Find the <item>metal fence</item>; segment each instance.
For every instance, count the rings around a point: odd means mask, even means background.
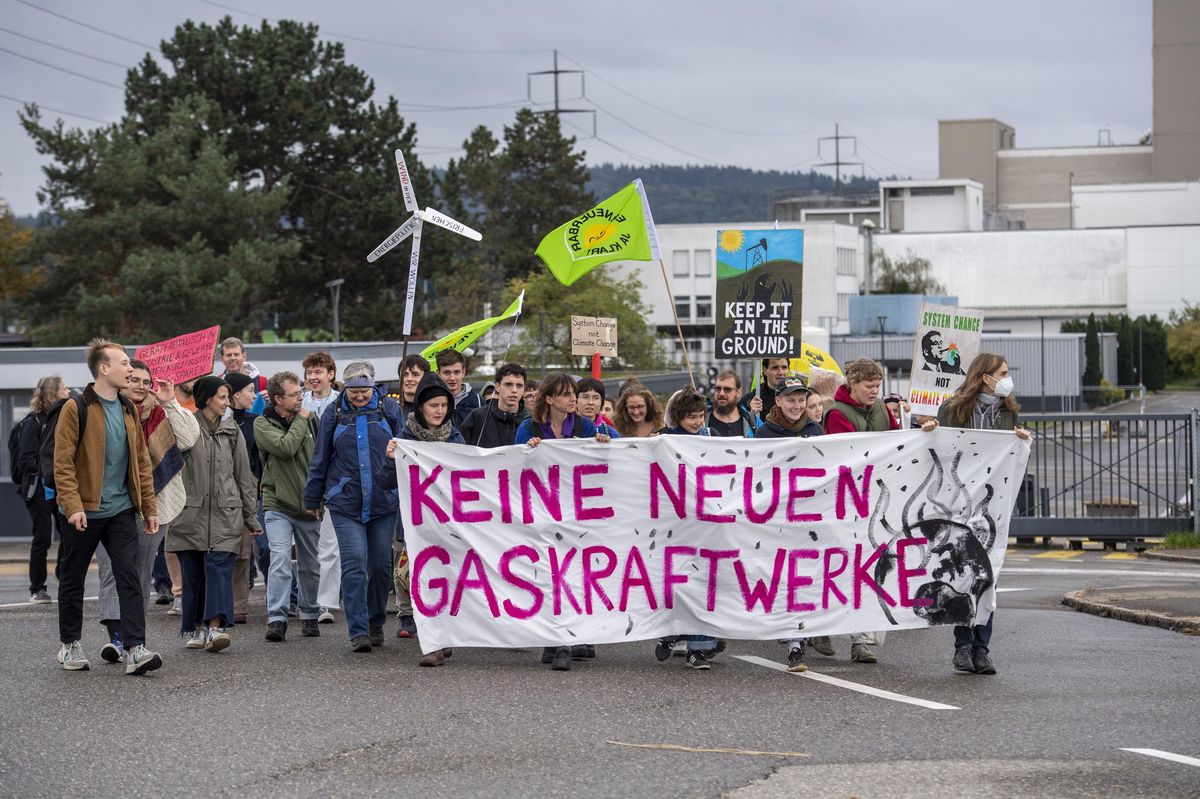
[[[1197,415],[1193,414],[1032,414],[1023,416],[1023,421],[1034,434],[1033,451],[1010,531],[1013,537],[1057,536],[1122,541],[1163,535],[1172,531],[1200,531],[1200,521],[1195,510],[1195,481],[1197,473]]]

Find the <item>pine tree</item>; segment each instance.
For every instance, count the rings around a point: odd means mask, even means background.
[[[1088,316],[1085,338],[1085,365],[1082,377],[1082,382],[1085,387],[1098,387],[1102,378],[1100,344],[1097,324],[1094,313]],[[1096,397],[1096,391],[1085,391],[1085,400],[1092,403]]]

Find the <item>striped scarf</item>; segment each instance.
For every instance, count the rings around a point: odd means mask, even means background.
[[[154,396],[148,395],[140,407],[140,417],[145,440],[147,444],[153,471],[154,493],[159,494],[166,485],[183,469],[184,463],[183,455],[178,448],[175,436],[165,412]]]

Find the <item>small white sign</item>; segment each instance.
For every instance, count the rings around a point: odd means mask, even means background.
[[[571,316],[571,333],[572,355],[590,356],[596,354],[606,357],[617,357],[617,319],[613,318],[582,316]]]

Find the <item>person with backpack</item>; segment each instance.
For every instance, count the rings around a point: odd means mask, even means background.
[[[61,645],[57,660],[65,670],[86,670],[91,668],[81,646],[84,583],[97,545],[103,544],[110,558],[117,586],[127,674],[141,675],[161,667],[163,659],[145,646],[145,606],[136,566],[138,531],[134,515],[143,515],[146,535],[158,533],[159,524],[151,463],[136,407],[118,392],[128,385],[134,370],[124,347],[103,339],[92,339],[85,351],[87,365],[95,380],[86,387],[81,398],[61,400],[49,413],[39,454],[43,480],[52,473],[57,502],[72,529],[65,530],[60,547],[59,626]],[[47,473],[45,462],[51,450],[53,470]]]
[[[56,507],[46,496],[38,465],[38,454],[40,439],[47,420],[47,415],[54,404],[69,397],[71,392],[60,376],[48,376],[40,379],[31,398],[29,414],[12,428],[8,442],[12,476],[32,521],[32,536],[29,564],[30,604],[51,604],[52,600],[47,590],[47,555],[52,539],[53,524],[57,523],[61,539],[66,523],[56,521]],[[59,572],[56,560],[55,576],[57,580]]]
[[[394,470],[394,464],[386,458],[387,442],[399,433],[403,421],[400,406],[376,385],[374,365],[367,361],[351,362],[343,371],[344,389],[336,401],[322,415],[318,437],[304,492],[304,510],[315,519],[321,519],[321,505],[330,513],[339,544],[342,597],[352,652],[365,653],[384,644],[384,628],[392,569],[392,542],[398,518],[398,502],[393,473],[390,488],[385,487],[387,470]]]
[[[184,411],[175,398],[172,380],[155,381],[147,364],[137,359],[130,363],[134,370],[128,387],[121,391],[137,408],[152,467],[156,502],[160,524],[157,535],[139,535],[136,560],[139,582],[148,606],[150,593],[147,589],[158,550],[168,534],[168,527],[183,509],[187,498],[183,479],[184,453],[193,446],[199,433],[197,422],[193,415]],[[101,658],[109,663],[121,662],[126,654],[120,631],[119,599],[110,557],[102,544],[96,551],[99,583],[98,598],[100,622],[107,630],[109,641],[101,650]]]
[[[232,643],[229,631],[234,625],[234,596],[233,581],[236,559],[246,536],[263,534],[257,515],[257,489],[244,439],[233,417],[226,414],[230,398],[229,383],[211,375],[196,380],[193,391],[198,410],[195,416],[200,432],[194,446],[185,454],[184,481],[188,498],[184,509],[172,526],[167,548],[179,557],[183,585],[181,635],[188,637],[184,648],[220,652]]]

